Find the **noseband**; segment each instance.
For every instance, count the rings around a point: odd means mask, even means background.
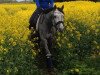
[[[60,23],[64,24],[64,22],[62,21],[58,21],[57,24],[56,22],[54,26],[58,26]]]
[[[62,23],[63,24],[65,23],[63,21],[59,21],[52,26],[52,28],[53,26],[56,32],[58,30],[57,26]]]

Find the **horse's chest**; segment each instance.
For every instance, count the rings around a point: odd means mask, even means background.
[[[49,32],[49,28],[46,26],[42,26],[39,28],[39,32],[40,31],[47,33]]]

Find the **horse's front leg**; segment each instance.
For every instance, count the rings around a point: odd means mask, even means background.
[[[46,51],[46,56],[49,57],[51,56],[51,53],[50,53],[47,43],[48,45],[47,39],[42,39],[43,43],[44,43],[44,47]]]
[[[47,39],[53,36],[50,32],[49,34],[46,35],[46,37]]]

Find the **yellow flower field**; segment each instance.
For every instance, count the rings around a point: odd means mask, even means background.
[[[35,9],[36,8],[35,4],[0,4],[0,37],[1,47],[3,42],[4,43],[7,36],[5,35],[9,35],[12,39],[12,36],[14,39],[15,37],[17,42],[21,40],[21,41],[25,41],[27,40],[27,36],[29,33],[28,27],[29,23],[28,24],[29,20],[29,19],[31,15]],[[99,26],[100,24],[100,3],[88,2],[83,2],[79,1],[81,2],[71,2],[59,3],[55,3],[60,7],[62,5],[64,5],[65,9],[64,7],[65,19],[65,23],[66,29],[70,32],[72,32],[78,28],[79,26],[77,28],[75,24],[71,23],[72,22],[68,20],[70,19],[70,20],[72,19],[73,21],[73,19],[78,21],[81,22],[81,21],[84,22],[85,25],[89,25],[87,26],[90,27],[91,30],[87,30],[86,33],[88,33],[92,30],[94,30],[95,34],[97,34],[100,30],[95,26]],[[77,33],[77,38],[79,39],[81,35],[79,31],[75,31],[76,35]],[[71,35],[73,36],[73,32]],[[69,25],[66,24],[70,23],[69,24]],[[8,41],[10,39],[9,37]]]
[[[5,60],[5,62],[6,62],[13,65],[14,67],[12,68],[8,66],[6,69],[2,70],[3,73],[4,71],[4,75],[11,75],[10,73],[12,72],[12,71],[16,73],[12,75],[14,75],[18,72],[19,67],[16,66],[13,61],[15,60],[18,61],[23,61],[22,63],[26,63],[24,61],[26,61],[24,58],[29,56],[33,61],[34,57],[34,53],[36,55],[34,51],[30,52],[29,52],[32,48],[30,47],[35,45],[28,40],[28,34],[29,36],[30,32],[28,28],[29,24],[29,19],[33,12],[36,8],[35,4],[0,4],[0,60]],[[100,3],[89,2],[81,1],[77,1],[75,2],[67,2],[57,3],[55,4],[59,7],[63,5],[64,5],[65,21],[65,27],[66,31],[62,34],[60,34],[58,33],[57,41],[57,45],[61,48],[64,46],[66,46],[68,50],[73,50],[71,49],[77,50],[81,52],[83,52],[89,50],[93,53],[90,55],[95,55],[95,53],[100,54]],[[26,75],[30,75],[30,72],[33,74],[34,73],[30,71],[28,72],[26,74]],[[13,51],[11,56],[10,56],[9,51]],[[7,54],[9,54],[9,55],[6,59],[5,56]],[[13,56],[13,52],[15,52],[15,57]],[[22,75],[24,74],[21,71]],[[13,59],[13,57],[15,58],[17,59]],[[85,55],[86,53],[82,54]],[[28,64],[31,65],[32,63]],[[12,59],[9,58],[12,57]],[[18,53],[19,50],[19,55]],[[69,55],[71,54],[70,52]],[[9,61],[6,60],[8,59]],[[27,71],[26,69],[24,70]],[[59,37],[60,36],[62,37]],[[1,67],[0,69],[1,70]],[[1,75],[1,72],[0,73]]]

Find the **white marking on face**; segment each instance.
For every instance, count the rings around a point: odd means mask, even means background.
[[[57,22],[62,21],[63,22],[64,20],[64,14],[57,9],[56,9],[54,13],[54,22],[57,23]],[[64,23],[60,23],[57,27],[58,29],[63,30],[64,28],[63,24]]]
[[[56,9],[54,13],[54,17],[56,17],[54,19],[56,23],[60,21],[63,21],[64,15],[64,14],[57,9]]]
[[[64,28],[63,24],[61,23],[59,27],[62,31]]]

